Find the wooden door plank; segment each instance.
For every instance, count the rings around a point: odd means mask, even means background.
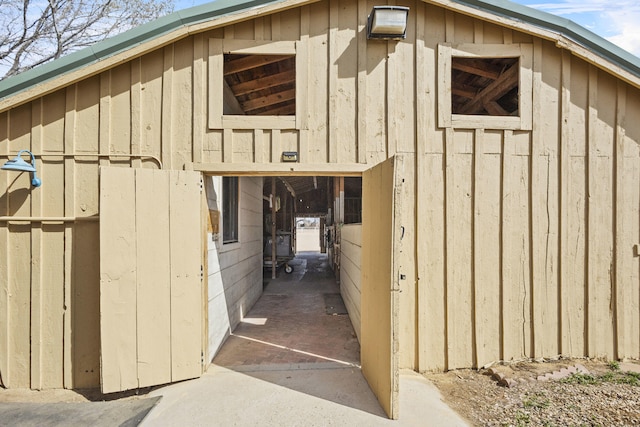
[[[136,357],[137,353],[136,338],[136,242],[134,169],[101,168],[100,243],[101,247],[100,268],[100,293],[102,354],[101,381],[103,393],[132,389],[138,387]]]
[[[200,173],[185,171],[172,171],[170,179],[170,209],[169,213],[171,258],[171,334],[172,382],[196,377],[202,374],[201,345],[201,283],[200,192]]]
[[[139,388],[171,381],[171,347],[170,318],[171,308],[169,229],[169,175],[163,171],[140,169],[136,171],[136,192],[137,272],[137,359]]]

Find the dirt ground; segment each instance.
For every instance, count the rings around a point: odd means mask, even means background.
[[[640,426],[640,364],[636,362],[621,363],[592,360],[578,360],[564,359],[555,361],[499,364],[480,370],[458,370],[437,374],[425,374],[440,390],[445,401],[472,425],[480,426]],[[565,373],[564,379],[537,380],[536,378],[582,364],[589,374],[572,375]],[[496,373],[513,380],[511,387],[499,386]]]

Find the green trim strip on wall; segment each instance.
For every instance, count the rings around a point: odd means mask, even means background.
[[[280,2],[284,0],[218,0],[213,2],[179,11],[142,25],[78,51],[15,76],[0,81],[0,100],[4,99],[59,76],[110,57],[180,28],[268,4]],[[505,0],[452,0],[456,3],[547,29],[561,35],[594,52],[640,78],[640,59],[570,20]]]

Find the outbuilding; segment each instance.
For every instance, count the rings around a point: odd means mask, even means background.
[[[485,366],[493,361],[564,357],[640,358],[640,60],[572,22],[502,0],[402,0],[388,7],[376,0],[220,0],[170,15],[60,59],[0,82],[0,155],[8,162],[20,154],[28,171],[0,170],[0,380],[2,387],[39,389],[100,387],[107,393],[199,377],[225,340],[261,294],[266,236],[294,239],[295,218],[301,214],[321,217],[324,240],[361,346],[363,372],[390,417],[397,417],[398,368],[433,371]],[[392,14],[387,25],[379,13]],[[42,186],[31,186],[36,174]]]

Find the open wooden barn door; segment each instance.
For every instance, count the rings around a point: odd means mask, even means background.
[[[101,333],[101,384],[103,393],[108,393],[173,382],[200,376],[203,370],[202,354],[201,213],[201,174],[194,172],[102,167],[100,179],[100,311]]]
[[[361,337],[361,352],[362,372],[389,418],[397,420],[399,403],[398,338],[398,287],[399,273],[397,265],[397,254],[399,250],[402,236],[400,224],[395,222],[402,207],[400,196],[402,180],[398,175],[396,163],[403,160],[397,155],[363,173],[362,246]]]

